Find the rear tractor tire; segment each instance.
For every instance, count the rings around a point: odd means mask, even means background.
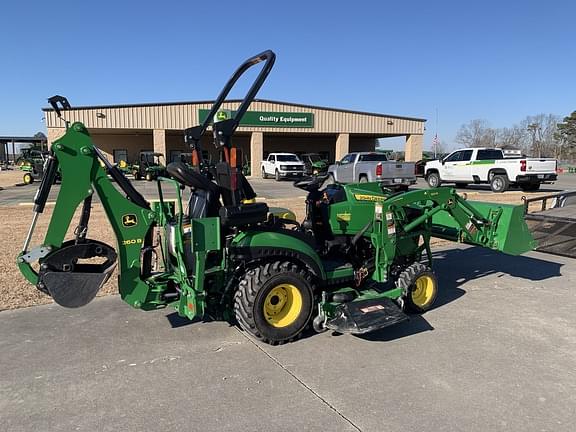
[[[293,263],[276,261],[264,264],[256,268],[249,269],[240,280],[238,289],[234,296],[234,311],[236,319],[241,328],[255,338],[264,342],[275,345],[291,341],[299,337],[309,324],[314,308],[314,287],[310,274],[302,267]]]
[[[430,267],[421,263],[414,263],[405,269],[400,275],[395,286],[402,289],[404,293],[402,297],[403,303],[403,309],[410,312],[423,313],[431,308],[437,296],[438,290],[438,285],[436,276]]]

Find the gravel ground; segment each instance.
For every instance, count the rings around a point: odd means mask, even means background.
[[[20,170],[12,169],[10,170],[4,170],[0,171],[0,189],[13,186],[22,183],[23,176],[24,172]]]
[[[20,308],[40,304],[50,303],[51,299],[40,292],[33,286],[25,280],[16,267],[15,258],[21,250],[32,216],[31,206],[21,206],[11,207],[0,207],[0,220],[4,221],[0,226],[0,237],[4,246],[0,255],[0,310]],[[115,240],[104,213],[100,206],[95,206],[90,220],[90,232],[92,236],[111,245],[115,246]],[[519,192],[510,192],[503,194],[483,194],[472,192],[468,194],[468,200],[479,200],[497,202],[520,204],[523,193]],[[292,209],[296,214],[298,220],[302,220],[305,213],[305,207],[303,202],[294,202],[294,199],[265,200],[270,207],[284,207]],[[52,207],[48,205],[45,212],[39,219],[31,245],[39,245],[47,228]],[[116,281],[116,272],[98,294],[105,295],[117,293]],[[10,177],[15,178],[14,172],[0,172],[2,181],[6,180]],[[73,230],[77,223],[78,217],[78,212],[68,233],[68,238],[72,238]],[[447,244],[448,242],[440,240],[434,240],[433,245]]]

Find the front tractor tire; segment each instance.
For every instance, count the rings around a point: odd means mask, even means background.
[[[437,296],[438,290],[438,284],[436,276],[430,267],[421,263],[414,263],[405,269],[398,278],[396,286],[402,289],[404,294],[402,298],[404,310],[416,313],[424,313],[432,307]]]
[[[146,173],[145,177],[146,181],[150,181],[149,182],[154,180],[154,175],[152,173],[148,172],[149,173]]]
[[[26,185],[32,184],[34,181],[33,177],[31,173],[25,173],[23,177],[23,183]]]
[[[311,277],[305,268],[293,263],[276,261],[262,265],[248,270],[241,279],[234,297],[234,311],[236,320],[242,329],[257,339],[270,344],[280,344],[294,340],[299,337],[310,321],[314,308],[314,288]]]

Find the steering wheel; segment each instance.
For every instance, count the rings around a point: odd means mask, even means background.
[[[324,176],[317,176],[315,177],[306,177],[296,181],[292,184],[296,187],[304,190],[310,192],[318,190],[325,180],[327,178]]]

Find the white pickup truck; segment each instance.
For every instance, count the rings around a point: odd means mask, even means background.
[[[274,177],[277,182],[283,178],[295,178],[304,176],[305,166],[304,162],[300,160],[296,154],[288,153],[270,153],[266,160],[262,161],[260,167],[262,178],[266,179],[269,175]]]
[[[468,184],[489,184],[493,192],[504,192],[511,186],[518,186],[525,191],[537,191],[542,183],[552,182],[557,179],[557,161],[553,159],[513,157],[505,157],[502,149],[492,148],[467,148],[456,150],[440,160],[427,162],[424,170],[426,179],[430,187],[437,187],[444,183],[455,183],[457,187],[464,187]]]

